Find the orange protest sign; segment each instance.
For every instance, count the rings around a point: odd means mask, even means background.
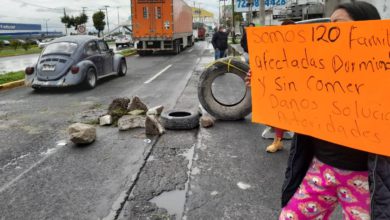
[[[250,62],[252,73],[251,87],[252,91],[253,121],[309,135],[338,144],[373,153],[390,156],[390,20],[377,21],[345,22],[336,23],[295,25],[247,28]]]

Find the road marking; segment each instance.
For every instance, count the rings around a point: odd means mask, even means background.
[[[189,50],[186,52],[191,53],[193,51],[193,48]]]
[[[0,187],[0,194],[2,193],[18,181],[26,174],[36,167],[41,164],[53,154],[57,152],[60,149],[66,145],[58,145],[54,148],[47,150],[51,152],[44,154],[40,154],[45,156],[29,168],[20,174],[9,182],[4,185]]]
[[[171,63],[170,65],[166,66],[166,67],[151,78],[148,80],[143,83],[146,84],[147,84],[151,82],[155,79],[160,75],[170,68],[172,65]]]

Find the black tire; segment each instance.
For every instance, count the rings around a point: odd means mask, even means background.
[[[176,39],[173,43],[173,54],[177,55],[178,54],[180,53],[180,46],[177,40]]]
[[[94,68],[90,67],[87,71],[85,76],[84,83],[84,87],[88,89],[92,89],[96,87],[97,81],[97,77],[96,70]]]
[[[127,72],[127,64],[125,60],[126,59],[121,59],[121,60],[118,67],[118,76],[125,76]]]
[[[239,76],[243,81],[249,69],[248,63],[243,62],[237,58],[227,57],[220,60],[204,70],[200,77],[198,85],[198,97],[201,104],[207,112],[216,118],[222,120],[238,120],[244,118],[251,113],[252,109],[251,97],[251,93],[250,89],[246,89],[245,95],[242,100],[237,103],[233,105],[225,105],[217,101],[212,93],[212,84],[215,78],[216,78],[220,75],[227,73],[232,73]],[[230,66],[226,65],[230,62]]]
[[[199,126],[199,114],[185,111],[175,110],[168,110],[170,111],[165,111],[161,114],[160,121],[161,119],[161,123],[166,129],[173,130],[188,130],[193,129]]]

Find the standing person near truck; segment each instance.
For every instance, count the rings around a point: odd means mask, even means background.
[[[215,32],[212,38],[212,44],[215,51],[215,60],[225,57],[227,56],[226,51],[228,48],[228,33],[225,28],[221,26],[218,30],[219,31]]]

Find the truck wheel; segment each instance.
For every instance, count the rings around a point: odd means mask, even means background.
[[[245,96],[237,103],[232,105],[228,105],[221,103],[214,97],[212,89],[212,85],[215,79],[219,76],[226,73],[231,73],[239,76],[243,81],[249,69],[249,65],[245,63],[238,59],[229,57],[227,58],[220,59],[221,62],[217,62],[212,65],[208,68],[204,70],[200,77],[198,85],[198,97],[201,104],[207,112],[213,116],[218,119],[225,120],[238,120],[244,118],[251,113],[252,108],[251,99],[251,93],[250,89],[246,89]]]

